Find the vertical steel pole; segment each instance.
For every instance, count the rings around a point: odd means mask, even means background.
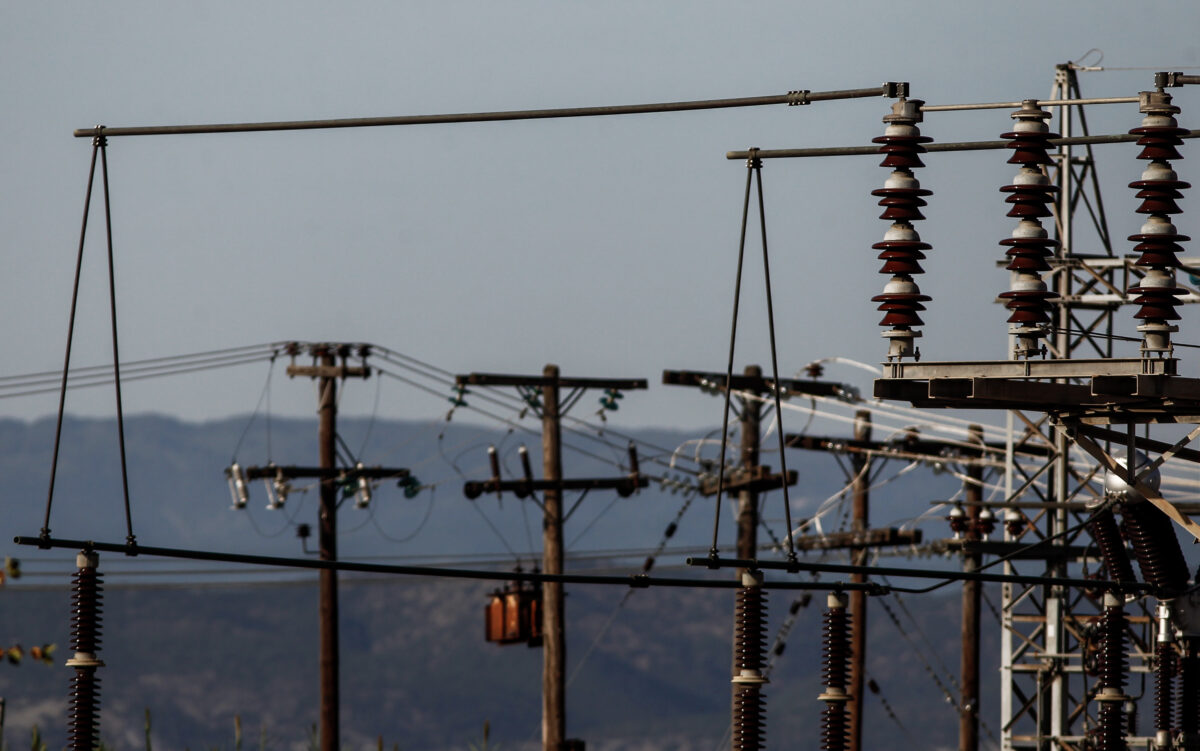
[[[980,653],[980,615],[982,583],[977,581],[964,581],[962,592],[962,651],[960,667],[961,689],[959,751],[979,751],[979,675]],[[973,464],[967,468],[963,486],[964,497],[967,502],[967,529],[965,537],[968,544],[979,540],[979,518],[982,507],[978,505],[982,498],[982,467]],[[973,572],[978,570],[982,562],[982,554],[977,550],[968,550],[964,556],[964,571]],[[978,425],[970,425],[968,442],[983,445],[983,428]],[[972,452],[979,455],[983,452]]]
[[[338,585],[335,570],[322,570],[319,575],[320,667],[320,739],[322,751],[337,751],[339,747],[339,672]],[[321,469],[334,469],[336,465],[336,378],[331,375],[323,375],[318,379],[319,389],[319,461]],[[319,519],[319,556],[321,560],[337,561],[336,524],[338,485],[334,478],[326,477],[321,479]],[[335,363],[333,350],[326,350],[320,354],[321,366],[333,368]]]
[[[867,597],[863,590],[855,590],[849,594],[850,626],[850,660],[848,686],[849,751],[860,751],[862,747],[863,696],[867,639]],[[864,454],[852,454],[851,466],[854,473],[852,489],[852,529],[857,534],[865,534],[869,528],[869,508],[870,458]],[[867,410],[861,410],[856,413],[854,425],[854,439],[862,441],[870,441],[872,433],[871,413]],[[867,565],[868,550],[865,546],[851,551],[851,562],[855,565]],[[865,582],[866,578],[863,574],[851,574],[851,582]]]
[[[566,734],[565,677],[565,661],[566,657],[564,595],[562,582],[543,582],[543,635],[544,643],[543,692],[543,751],[560,751]],[[543,388],[543,442],[544,480],[557,484],[562,478],[559,389],[559,367],[548,363],[542,374],[549,380]],[[562,494],[560,487],[550,487],[543,494],[544,516],[544,547],[543,570],[548,574],[561,574],[563,570]]]

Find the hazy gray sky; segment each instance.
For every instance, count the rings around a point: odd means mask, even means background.
[[[376,342],[454,370],[533,372],[556,361],[567,375],[644,376],[655,384],[663,368],[724,369],[745,166],[724,159],[726,150],[863,144],[881,133],[887,99],[618,118],[244,135],[112,139],[109,152],[123,358],[134,359],[293,338]],[[1200,5],[1188,2],[920,3],[670,2],[186,3],[5,3],[0,10],[0,182],[0,234],[6,271],[0,302],[9,352],[0,376],[60,367],[90,144],[70,134],[77,127],[351,117],[669,101],[874,86],[889,80],[910,81],[913,96],[935,103],[1013,100],[1049,95],[1055,65],[1101,48],[1106,68],[1200,66]],[[886,229],[870,194],[886,176],[875,157],[769,162],[764,172],[782,370],[836,354],[876,363],[886,351],[871,298],[884,284],[871,246]],[[930,156],[920,178],[935,194],[919,231],[934,247],[920,286],[933,297],[921,346],[926,358],[1004,357],[1006,314],[989,301],[1008,284],[996,262],[1012,224],[998,189],[1015,174],[999,152]],[[127,409],[202,418],[253,410],[267,370],[256,367],[127,386]],[[101,214],[94,213],[84,272],[76,363],[97,365],[108,357]],[[694,426],[719,421],[718,403],[659,386],[624,402],[622,422]],[[1132,145],[1097,150],[1113,234],[1125,237],[1140,224],[1128,182],[1141,173]],[[761,264],[747,265],[738,363],[767,362]],[[1002,111],[929,115],[922,131],[942,141],[996,138],[1011,122]],[[1129,96],[1151,84],[1151,70],[1081,73],[1086,96]],[[383,413],[428,418],[446,403],[389,382],[382,393]],[[1093,131],[1122,132],[1139,124],[1135,104],[1093,110]],[[275,388],[273,408],[292,415],[312,412],[312,392],[299,383]],[[55,398],[3,400],[0,414],[28,419],[53,412]],[[73,393],[67,407],[78,414],[111,414],[110,390]],[[1175,91],[1185,127],[1200,122],[1200,87]],[[374,388],[348,392],[344,410],[369,412]],[[1200,341],[1195,312],[1187,311],[1179,341]],[[1180,178],[1200,183],[1200,159],[1179,163]],[[1200,237],[1195,212],[1179,219],[1180,231]],[[830,371],[867,386],[867,373]]]

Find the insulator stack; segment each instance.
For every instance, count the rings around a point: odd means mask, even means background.
[[[1140,254],[1135,264],[1146,272],[1137,285],[1127,291],[1136,296],[1132,302],[1141,306],[1134,317],[1143,323],[1137,327],[1143,335],[1141,350],[1144,356],[1151,353],[1170,354],[1172,350],[1170,335],[1179,328],[1169,322],[1181,319],[1175,308],[1181,303],[1177,298],[1187,292],[1175,285],[1174,270],[1181,265],[1176,255],[1183,250],[1179,243],[1191,239],[1178,233],[1169,217],[1182,212],[1175,201],[1183,197],[1180,191],[1191,186],[1181,181],[1171,167],[1170,160],[1182,159],[1176,148],[1183,143],[1181,137],[1189,132],[1179,126],[1174,116],[1181,110],[1171,104],[1171,94],[1156,92],[1141,92],[1139,109],[1145,116],[1140,127],[1132,129],[1129,133],[1141,136],[1137,143],[1143,147],[1137,158],[1150,161],[1140,179],[1129,184],[1143,201],[1136,211],[1148,216],[1140,232],[1127,238],[1137,243],[1133,249]]]
[[[999,244],[1007,246],[1008,270],[1013,273],[1011,290],[1000,294],[1011,314],[1007,321],[1016,340],[1014,355],[1019,358],[1045,354],[1041,342],[1049,333],[1052,305],[1049,301],[1060,296],[1047,288],[1040,274],[1051,269],[1047,260],[1059,245],[1041,224],[1041,220],[1052,215],[1051,205],[1058,190],[1044,170],[1052,161],[1049,155],[1050,139],[1058,135],[1049,131],[1046,121],[1052,114],[1040,108],[1035,100],[1026,100],[1021,108],[1010,114],[1015,123],[1012,131],[1001,134],[1012,153],[1007,162],[1021,167],[1012,184],[1001,187],[1000,191],[1009,194],[1005,202],[1012,205],[1006,216],[1017,218],[1018,224],[1012,235]]]
[[[818,698],[826,703],[822,723],[822,751],[843,751],[848,748],[848,718],[845,705],[850,698],[846,691],[848,668],[850,653],[849,631],[850,627],[846,596],[840,593],[831,593],[828,598],[828,609],[824,615],[823,636],[823,676],[825,691]]]
[[[1110,580],[1120,582],[1135,582],[1136,578],[1116,521],[1112,508],[1106,508],[1093,515],[1088,527],[1090,532],[1098,547]]]
[[[1193,654],[1194,646],[1188,645],[1185,655],[1180,659],[1179,672],[1181,684],[1179,714],[1179,727],[1184,737],[1184,747],[1190,749],[1190,745],[1200,741],[1200,656]]]
[[[1099,731],[1096,743],[1097,751],[1114,751],[1126,749],[1123,730],[1124,720],[1123,704],[1129,699],[1123,694],[1128,665],[1125,649],[1125,616],[1121,600],[1111,593],[1105,593],[1104,607],[1099,626],[1101,643],[1098,658],[1098,687],[1096,698],[1100,703],[1099,712]]]
[[[1183,591],[1187,588],[1188,573],[1187,564],[1175,534],[1173,526],[1168,518],[1145,500],[1136,500],[1122,505],[1122,513],[1125,523],[1126,536],[1132,546],[1144,581],[1161,589],[1163,597],[1170,597]]]
[[[761,694],[761,686],[768,681],[761,672],[765,663],[765,642],[766,596],[760,572],[748,571],[743,576],[743,585],[737,593],[735,636],[735,674],[732,680],[734,687],[732,729],[732,751],[760,751],[765,743],[764,698]]]
[[[922,188],[911,170],[924,166],[919,155],[926,151],[922,144],[933,140],[921,135],[917,123],[921,122],[923,101],[901,99],[892,105],[892,113],[882,118],[886,126],[885,135],[873,139],[873,143],[881,143],[880,151],[885,157],[880,165],[893,169],[883,188],[872,191],[872,195],[880,197],[879,205],[885,208],[880,218],[892,222],[882,241],[871,247],[881,251],[878,257],[885,262],[879,272],[890,276],[882,294],[871,298],[885,314],[879,325],[891,328],[881,334],[889,340],[888,360],[898,359],[906,356],[919,357],[919,352],[914,346],[914,339],[922,335],[912,327],[924,325],[918,313],[926,308],[922,303],[932,298],[922,294],[912,275],[923,273],[920,262],[931,245],[922,241],[911,223],[924,218],[919,209],[926,205],[924,198],[933,192]]]
[[[99,680],[94,673],[104,663],[96,658],[100,643],[101,605],[101,577],[97,572],[98,557],[94,552],[85,551],[77,554],[77,570],[73,583],[71,627],[71,647],[75,655],[65,663],[76,671],[70,683],[69,712],[69,741],[71,751],[93,751],[99,744]]]

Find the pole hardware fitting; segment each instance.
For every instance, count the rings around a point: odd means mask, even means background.
[[[909,96],[909,82],[885,82],[882,86],[882,96],[886,98],[894,98],[903,99]]]
[[[1180,72],[1158,72],[1154,74],[1154,86],[1160,90],[1169,87],[1180,87],[1186,85],[1200,83],[1200,76],[1194,75],[1187,75]]]
[[[808,105],[812,103],[809,97],[811,90],[793,90],[788,92],[787,93],[787,105],[789,106]]]

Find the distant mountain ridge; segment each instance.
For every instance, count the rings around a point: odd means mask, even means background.
[[[143,747],[142,709],[151,709],[156,749],[232,747],[232,716],[241,714],[249,746],[265,727],[269,748],[303,748],[316,713],[316,592],[311,575],[263,584],[155,584],[156,577],[112,574],[107,594],[102,670],[104,739],[119,749]],[[539,724],[540,652],[522,647],[495,647],[481,638],[487,583],[348,577],[341,597],[343,724],[346,748],[372,747],[377,736],[404,749],[465,749],[487,720],[502,750],[532,748]],[[614,617],[625,588],[575,586],[568,597],[568,671],[589,655],[569,689],[569,734],[587,739],[589,749],[714,749],[728,724],[731,592],[654,589],[636,592]],[[466,501],[461,494],[462,477],[486,478],[486,445],[496,443],[507,456],[524,438],[478,425],[379,421],[371,426],[363,461],[408,466],[430,487],[414,500],[387,486],[375,495],[375,515],[345,507],[341,513],[343,557],[482,553],[530,560],[528,539],[539,545],[540,521],[516,499]],[[283,513],[266,511],[261,485],[254,488],[250,509],[233,512],[222,473],[247,425],[246,418],[195,424],[149,415],[127,419],[135,533],[143,544],[302,556],[291,522],[313,521],[315,498],[297,493]],[[66,430],[51,524],[53,535],[116,541],[125,539],[113,422],[69,419]],[[877,607],[872,609],[869,670],[921,749],[952,745],[958,717],[926,675],[924,663]],[[821,596],[801,611],[768,690],[768,747],[818,745],[819,644]],[[67,551],[41,551],[4,544],[4,554],[19,556],[31,573],[62,569],[61,579],[30,576],[0,590],[0,640],[67,644]],[[36,533],[42,523],[53,422],[0,421],[0,470],[6,480],[0,498],[3,539]],[[571,550],[653,549],[682,504],[682,497],[653,489],[627,500],[590,495],[566,529]],[[6,741],[17,748],[34,721],[43,726],[52,747],[63,740],[67,668],[0,664],[0,695],[7,699]],[[269,448],[261,417],[243,437],[237,456],[242,463],[314,462],[315,420],[273,420]],[[926,637],[946,665],[957,666],[957,601],[942,597],[908,601]],[[842,485],[828,458],[792,453],[788,458],[804,479],[793,497],[822,499]],[[712,501],[696,500],[671,544],[705,546],[711,533]],[[872,694],[868,738],[877,747],[903,748],[903,736]],[[100,570],[149,570],[162,563],[103,554]],[[612,474],[615,467],[568,452],[568,473]],[[671,449],[692,436],[671,431],[635,431],[638,439]],[[343,420],[345,442],[358,452],[368,431],[367,420]],[[925,510],[927,494],[897,512],[896,500],[881,496],[879,518]],[[613,448],[568,434],[566,440],[619,460],[624,439],[612,438]],[[774,633],[793,597],[772,594],[770,633]],[[767,519],[778,517],[777,493],[767,497]],[[612,626],[589,650],[611,616]],[[642,469],[663,471],[650,460]]]

